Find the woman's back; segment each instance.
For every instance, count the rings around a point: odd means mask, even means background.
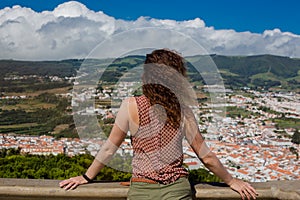
[[[184,136],[183,132],[180,127],[176,128],[170,123],[158,116],[157,111],[158,105],[151,106],[149,99],[143,95],[139,97],[135,97],[137,107],[139,123],[137,132],[132,135],[131,138],[133,147],[134,155],[132,163],[133,169],[133,177],[147,178],[159,182],[166,184],[176,181],[180,177],[185,176],[188,174],[186,170],[182,165],[183,161],[182,144],[182,140]]]

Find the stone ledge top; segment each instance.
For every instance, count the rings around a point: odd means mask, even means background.
[[[58,186],[59,180],[29,179],[12,179],[2,178],[0,181],[0,200],[5,199],[31,199],[28,197],[33,197],[36,199],[85,199],[126,199],[128,188],[128,186],[123,186],[118,182],[110,182],[100,181],[93,183],[79,186],[76,190],[66,191]],[[259,194],[259,199],[274,199],[293,200],[300,199],[300,180],[295,180],[293,181],[274,181],[262,183],[250,183],[255,187]],[[239,195],[224,184],[218,183],[200,183],[195,185],[196,195],[197,199],[240,199]]]

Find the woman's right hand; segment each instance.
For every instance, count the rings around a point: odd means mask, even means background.
[[[252,198],[255,199],[258,194],[256,191],[249,183],[245,182],[244,181],[239,179],[233,178],[228,184],[231,188],[233,190],[239,193],[241,196],[243,200],[245,199],[245,197],[249,200]]]
[[[77,186],[88,183],[88,181],[87,180],[82,177],[84,176],[76,176],[78,177],[74,177],[61,181],[59,184],[60,187],[65,189],[66,190],[70,190],[70,189],[72,190],[77,188]]]

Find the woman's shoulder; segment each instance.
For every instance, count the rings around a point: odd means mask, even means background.
[[[122,106],[125,107],[132,108],[133,105],[135,108],[136,103],[137,105],[136,101],[136,97],[128,97],[126,98],[122,101],[122,103],[121,108]]]
[[[128,103],[132,103],[136,102],[136,97],[127,97],[121,102],[128,104]]]
[[[142,105],[148,105],[149,103],[149,101],[147,97],[143,95],[140,96],[128,97],[123,100],[122,102],[122,106],[124,107],[128,107],[130,109],[135,109],[136,111],[136,108]]]
[[[147,97],[145,95],[141,95],[139,96],[127,97],[125,100],[130,103],[136,102],[139,101],[149,101]]]

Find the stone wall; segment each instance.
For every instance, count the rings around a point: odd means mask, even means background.
[[[4,179],[0,179],[0,200],[78,200],[83,200],[81,199],[90,200],[94,199],[103,200],[125,200],[129,186],[123,186],[118,182],[100,182],[79,186],[76,190],[68,191],[62,189],[58,187],[59,180],[16,179]],[[288,200],[300,200],[300,180],[295,181],[275,181],[263,183],[251,183],[257,190],[259,194],[258,200],[273,200],[277,199]],[[196,199],[207,200],[241,199],[238,194],[225,185],[221,184],[213,184],[203,183],[195,185]]]

